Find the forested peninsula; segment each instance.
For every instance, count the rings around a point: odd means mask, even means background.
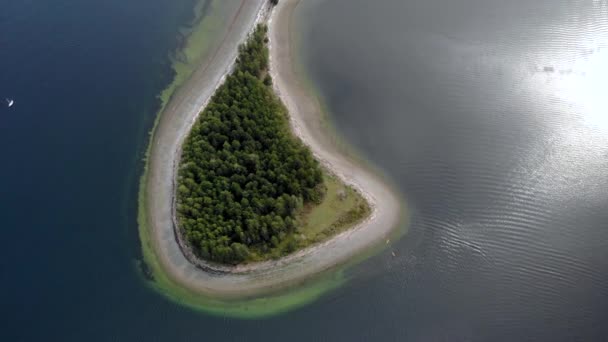
[[[193,126],[182,146],[176,185],[176,202],[177,232],[198,258],[216,263],[237,264],[280,257],[323,240],[354,225],[370,214],[370,207],[361,195],[322,167],[309,150],[290,130],[287,109],[273,91],[269,67],[267,25],[259,24],[246,43],[240,46],[234,69],[218,89]]]
[[[320,103],[297,70],[297,49],[293,39],[295,25],[291,25],[299,0],[280,0],[276,6],[269,0],[218,1],[207,17],[198,24],[194,35],[187,37],[184,54],[193,65],[191,75],[176,64],[177,76],[161,97],[163,101],[150,138],[140,185],[138,219],[143,261],[141,269],[149,285],[176,302],[224,316],[256,317],[279,313],[305,304],[343,283],[339,267],[358,260],[386,246],[386,239],[394,240],[403,232],[405,215],[401,199],[374,169],[352,154],[327,123]],[[289,160],[308,165],[302,178]],[[251,174],[257,185],[241,180]],[[200,49],[200,37],[209,38],[204,48]],[[241,206],[240,217],[228,211]],[[248,202],[251,209],[247,218],[243,203]],[[190,152],[194,166],[189,166],[185,160]],[[252,138],[239,137],[239,127]],[[233,183],[240,187],[241,194],[233,193]],[[214,145],[213,138],[226,140]],[[232,207],[221,196],[232,200]],[[281,184],[280,173],[287,177]],[[249,231],[248,223],[257,228]],[[261,138],[273,142],[264,144]],[[208,134],[202,133],[207,124]],[[252,39],[259,42],[249,46]],[[219,178],[226,182],[216,184]]]

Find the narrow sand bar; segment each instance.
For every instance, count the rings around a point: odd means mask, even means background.
[[[244,0],[236,22],[228,33],[214,58],[192,76],[171,99],[162,115],[153,137],[149,158],[149,173],[145,183],[147,229],[150,229],[154,251],[167,275],[177,283],[202,294],[218,298],[239,298],[269,293],[278,289],[300,282],[348,261],[356,255],[382,243],[398,227],[401,216],[401,201],[378,176],[343,155],[328,136],[322,124],[323,114],[316,98],[310,94],[297,77],[293,56],[291,18],[299,0],[281,0],[270,16],[265,15],[267,0]],[[289,110],[291,126],[296,135],[310,147],[314,155],[329,169],[345,182],[360,191],[370,204],[373,212],[364,222],[322,243],[297,252],[281,259],[232,267],[214,265],[201,262],[197,266],[188,261],[178,243],[174,229],[173,216],[173,203],[175,168],[180,146],[194,121],[234,63],[238,44],[243,42],[256,23],[266,19],[269,25],[271,71],[275,89]]]

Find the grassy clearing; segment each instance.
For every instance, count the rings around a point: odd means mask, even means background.
[[[301,227],[298,231],[309,240],[322,240],[324,236],[329,236],[338,233],[342,230],[351,226],[367,216],[370,212],[370,208],[364,198],[355,190],[351,187],[347,186],[335,176],[325,173],[325,184],[327,187],[327,192],[322,204],[305,208],[303,213],[299,217]]]
[[[297,217],[297,228],[295,232],[286,236],[282,242],[267,255],[273,258],[279,258],[297,250],[305,248],[328,239],[352,227],[363,220],[372,212],[365,199],[355,190],[351,187],[346,185],[334,175],[324,172],[324,183],[327,189],[325,196],[320,204],[311,204],[304,207]],[[257,261],[267,259],[254,254],[253,260]]]

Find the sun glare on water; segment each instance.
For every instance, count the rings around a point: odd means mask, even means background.
[[[608,134],[608,47],[602,47],[600,48],[590,49],[589,52],[572,62],[571,67],[565,70],[555,71],[561,73],[559,79],[556,83],[558,96],[575,106],[580,112],[581,118],[586,125],[593,129],[598,129]]]
[[[545,123],[542,138],[528,150],[528,159],[521,165],[527,165],[526,170],[535,183],[531,188],[538,187],[539,191],[550,191],[554,199],[562,201],[574,200],[581,194],[596,194],[593,196],[604,196],[602,183],[605,178],[605,171],[608,164],[608,36],[599,40],[587,37],[581,37],[577,48],[565,47],[563,51],[552,56],[544,55],[537,61],[530,85],[530,93],[546,107],[533,113],[540,113],[539,120]]]

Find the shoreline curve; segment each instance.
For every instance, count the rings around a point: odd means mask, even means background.
[[[400,198],[376,175],[343,154],[331,141],[322,123],[323,114],[316,98],[310,95],[298,80],[293,63],[291,17],[300,0],[281,0],[269,13],[269,0],[243,0],[238,15],[239,22],[231,28],[207,65],[196,71],[186,83],[170,100],[162,114],[150,142],[147,176],[142,180],[144,207],[145,228],[150,230],[151,247],[163,270],[174,282],[196,293],[218,299],[240,299],[267,294],[304,281],[314,276],[346,263],[354,257],[383,243],[386,238],[394,233],[402,218]],[[321,163],[344,182],[358,190],[368,200],[372,213],[364,221],[326,241],[296,252],[281,259],[234,266],[218,265],[200,261],[195,266],[185,255],[175,230],[173,201],[176,166],[179,160],[181,144],[200,113],[225,77],[232,69],[236,57],[238,44],[242,43],[258,22],[266,21],[269,27],[270,51],[270,73],[273,78],[274,90],[288,108],[290,124],[293,132],[306,144]],[[229,56],[220,60],[217,56]]]

